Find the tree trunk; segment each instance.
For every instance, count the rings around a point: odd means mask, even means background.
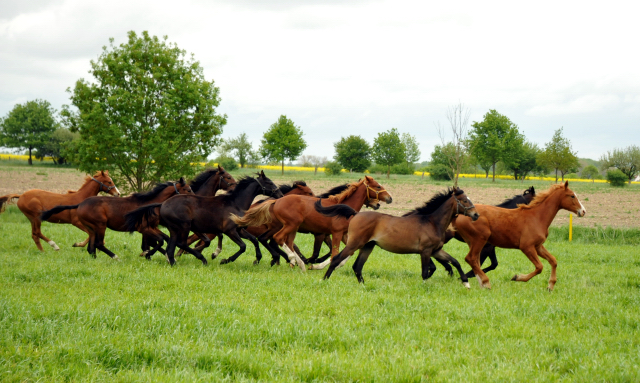
[[[557,185],[558,177],[558,168],[555,168],[555,182]]]
[[[493,178],[492,182],[495,182],[495,171],[496,163],[494,163],[492,167],[493,169]]]
[[[284,158],[281,163],[281,175],[284,175]]]
[[[317,175],[318,166],[315,166],[314,175]]]
[[[489,171],[489,169],[486,169],[485,171],[486,175],[485,178],[488,179]]]
[[[29,165],[33,165],[32,160],[32,147],[29,147],[29,156],[28,163]]]
[[[388,165],[388,169],[387,176],[388,180],[390,177],[390,165]]]

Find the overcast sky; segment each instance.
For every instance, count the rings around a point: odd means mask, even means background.
[[[333,143],[343,136],[356,133],[371,142],[378,132],[393,128],[416,135],[425,161],[439,140],[435,123],[446,124],[446,107],[462,101],[471,111],[471,121],[479,121],[490,108],[508,116],[530,140],[543,146],[561,126],[580,157],[598,158],[605,150],[640,143],[640,62],[638,9],[632,1],[591,3],[583,2],[457,2],[335,0],[331,1],[275,0],[179,1],[0,0],[0,116],[6,115],[15,104],[38,98],[49,100],[57,110],[70,99],[65,90],[81,78],[89,78],[90,59],[96,59],[111,36],[118,45],[126,41],[126,32],[148,30],[152,35],[166,36],[201,62],[207,79],[219,85],[222,100],[219,111],[228,115],[223,137],[231,137],[247,131],[257,149],[263,132],[283,113],[303,129],[308,146],[306,154],[333,156]]]

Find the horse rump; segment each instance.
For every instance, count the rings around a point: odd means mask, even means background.
[[[163,203],[156,203],[143,206],[125,214],[125,225],[126,231],[132,232],[136,231],[146,222],[146,226],[150,226],[155,227],[158,225],[159,217],[159,213],[156,209],[160,207]],[[151,224],[151,221],[155,221],[155,224]]]
[[[240,227],[255,226],[259,226],[270,223],[272,219],[269,209],[277,200],[273,199],[271,200],[267,200],[259,205],[246,210],[245,214],[241,217],[234,214],[230,214],[230,218],[236,225]]]
[[[61,212],[65,210],[76,209],[78,208],[79,204],[75,205],[63,205],[57,206],[49,210],[44,211],[41,215],[41,219],[42,221],[46,221],[53,215]]]
[[[321,199],[318,199],[314,204],[315,210],[319,213],[325,216],[330,217],[340,216],[348,219],[358,213],[355,210],[349,206],[344,204],[338,204],[327,207],[323,207],[321,203]]]

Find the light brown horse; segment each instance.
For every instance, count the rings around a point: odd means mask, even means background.
[[[332,235],[332,257],[339,253],[339,245],[348,227],[348,221],[341,218],[332,218],[324,216],[316,211],[314,205],[318,198],[305,196],[291,195],[275,200],[266,201],[259,206],[247,210],[243,218],[231,214],[231,219],[240,226],[258,226],[269,223],[275,218],[282,226],[277,225],[272,229],[264,233],[259,237],[266,238],[273,236],[277,244],[281,246],[290,259],[295,259],[299,267],[304,270],[304,264],[297,254],[292,250],[295,237],[299,229],[313,233],[323,233]],[[344,204],[356,211],[360,211],[365,202],[379,207],[379,201],[374,204],[370,200],[378,201],[382,199],[387,203],[392,203],[392,197],[383,187],[370,176],[364,178],[351,184],[346,190],[339,194],[322,200],[325,207],[337,204]]]
[[[536,275],[540,274],[543,268],[539,256],[548,261],[552,268],[548,286],[550,292],[555,287],[557,260],[543,245],[547,238],[549,233],[548,229],[559,210],[564,209],[582,217],[586,214],[586,210],[576,195],[569,187],[569,182],[562,184],[554,185],[548,190],[539,194],[527,205],[521,205],[515,209],[505,209],[488,205],[475,205],[481,219],[472,223],[469,218],[460,216],[452,222],[457,231],[468,245],[470,250],[465,260],[472,268],[481,286],[485,288],[491,288],[489,279],[480,266],[480,254],[482,249],[487,242],[497,247],[511,249],[520,249],[536,267],[534,271],[525,275],[516,274],[511,280],[526,282]]]
[[[20,195],[16,194],[0,197],[0,201],[6,201],[17,198],[17,205],[23,214],[28,218],[31,223],[32,231],[32,237],[39,250],[43,251],[40,239],[44,240],[55,250],[59,250],[58,244],[44,236],[41,230],[41,225],[42,221],[40,217],[42,212],[59,205],[76,205],[88,198],[96,195],[100,192],[105,192],[119,197],[120,193],[110,177],[108,171],[97,171],[93,177],[87,176],[85,178],[84,183],[78,191],[70,191],[66,194],[60,194],[37,189],[29,190]],[[70,223],[88,234],[87,230],[78,219],[75,209],[72,211],[65,211],[52,216],[46,221],[54,223]],[[87,240],[74,244],[74,247],[80,247],[85,245]],[[4,204],[1,205],[0,210],[4,210]]]
[[[336,205],[328,207],[320,207],[320,201],[316,202],[316,210],[325,216],[338,217],[350,222],[348,226],[348,238],[346,247],[330,261],[330,266],[324,278],[328,279],[336,268],[341,266],[353,255],[356,250],[360,250],[353,269],[359,282],[363,283],[362,269],[370,254],[376,246],[397,254],[421,254],[422,276],[424,281],[434,273],[435,267],[431,260],[432,256],[443,262],[449,262],[458,270],[464,287],[469,288],[468,280],[458,261],[443,250],[446,230],[454,217],[460,214],[464,214],[474,220],[479,218],[473,204],[461,189],[454,187],[437,194],[423,206],[412,211],[400,217],[374,212],[367,212],[357,213],[346,205]]]

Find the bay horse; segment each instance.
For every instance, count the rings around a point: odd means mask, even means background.
[[[289,195],[299,195],[314,196],[313,192],[304,181],[294,181],[292,185],[283,184],[278,186],[284,196]],[[266,238],[261,240],[258,237],[260,243],[271,253],[272,257],[271,266],[279,263],[279,259],[281,256],[286,259],[288,258],[286,254],[280,250],[275,242],[272,238]],[[267,224],[259,226],[249,226],[244,229],[256,238],[269,229]],[[196,247],[200,252],[204,247],[204,242],[200,240]],[[257,206],[269,199],[264,199],[253,204],[250,208]],[[260,254],[256,253],[256,259],[253,264],[256,265],[262,260],[257,256]],[[220,252],[216,250],[212,255],[212,259],[215,259]],[[295,249],[298,255],[304,260],[294,243]],[[180,250],[177,255],[180,255],[183,250]],[[212,239],[212,235],[206,235],[211,239]]]
[[[190,182],[190,187],[195,195],[204,196],[215,196],[219,190],[229,191],[234,189],[237,183],[233,176],[225,170],[222,166],[218,165],[217,168],[205,170]],[[170,238],[159,231],[156,234],[164,238],[163,240],[157,240],[156,242],[161,244],[150,251],[147,245],[140,255],[150,259],[153,254],[158,250],[165,253],[161,248],[162,243]],[[213,259],[222,251],[222,234],[218,234],[218,245],[214,253]],[[149,233],[148,225],[143,225],[137,229],[142,233]],[[197,240],[198,236],[194,234],[189,239],[189,245]],[[151,240],[150,237],[160,237],[154,236],[143,235],[143,239]],[[156,222],[150,225],[152,227],[157,227],[160,222]],[[176,256],[180,256],[183,252],[182,248]],[[159,208],[158,206],[156,217],[159,213]],[[213,236],[209,238],[213,239]]]
[[[569,187],[568,180],[563,184],[552,185],[549,190],[539,194],[527,205],[520,205],[515,209],[505,209],[488,205],[475,205],[481,216],[479,220],[473,223],[466,217],[458,217],[452,222],[454,227],[468,245],[470,250],[465,260],[471,266],[482,288],[491,288],[489,279],[480,267],[479,259],[481,250],[487,242],[497,247],[511,249],[520,249],[534,265],[535,271],[525,275],[516,274],[511,280],[515,281],[526,282],[542,272],[543,267],[539,257],[544,258],[552,266],[551,274],[548,284],[548,290],[552,291],[557,280],[556,273],[557,260],[543,245],[548,236],[548,229],[560,209],[565,209],[581,217],[586,214],[586,210],[576,195]]]
[[[42,213],[42,218],[46,219],[51,216],[65,210],[75,209],[77,216],[82,224],[89,231],[89,242],[87,250],[92,257],[96,258],[96,249],[103,251],[112,258],[118,260],[118,256],[106,247],[104,243],[104,238],[107,227],[114,231],[126,232],[125,214],[145,204],[164,201],[176,195],[193,194],[189,185],[185,181],[183,177],[177,182],[166,182],[157,184],[152,190],[145,193],[135,193],[129,196],[118,199],[99,196],[88,198],[79,204],[75,205],[59,206]]]
[[[502,202],[497,207],[508,209],[515,209],[521,204],[528,205],[535,196],[535,188],[532,186],[525,190],[522,195],[517,195]],[[487,242],[483,248],[482,247],[480,258],[480,266],[484,263],[487,258],[489,258],[491,263],[488,267],[482,269],[484,274],[497,268],[498,262],[494,245]],[[460,234],[453,230],[447,230],[445,237],[445,245],[453,238],[458,240],[464,242]],[[453,271],[451,267],[447,262],[443,263],[437,258],[436,258],[445,268],[451,277],[453,275]],[[473,269],[466,274],[467,278],[470,278],[475,276]]]
[[[422,206],[400,217],[374,212],[364,212],[358,213],[344,205],[336,205],[329,207],[322,207],[319,200],[315,205],[317,211],[325,216],[340,217],[345,221],[350,220],[348,231],[348,238],[346,247],[330,261],[330,265],[323,279],[330,277],[334,269],[344,264],[353,254],[356,250],[360,250],[358,257],[353,265],[353,269],[359,282],[363,284],[362,270],[365,263],[376,245],[390,252],[400,254],[420,254],[422,266],[422,277],[424,281],[430,277],[436,269],[431,260],[432,256],[443,261],[450,262],[458,270],[463,284],[466,288],[470,288],[467,278],[458,261],[443,250],[446,230],[451,222],[457,215],[462,214],[474,221],[478,219],[479,215],[471,201],[461,189],[454,187],[436,195]]]
[[[177,196],[162,203],[144,206],[131,212],[126,215],[127,224],[129,231],[134,231],[145,221],[152,222],[157,207],[160,206],[159,215],[159,222],[167,227],[170,233],[169,242],[167,248],[167,258],[172,267],[175,263],[174,253],[176,246],[192,254],[206,266],[207,262],[198,249],[193,249],[186,245],[190,230],[196,233],[205,243],[206,248],[210,243],[210,239],[203,233],[224,233],[241,248],[231,258],[221,260],[221,265],[234,260],[247,250],[241,237],[249,239],[256,248],[256,253],[260,252],[259,245],[255,237],[246,232],[243,228],[239,227],[229,218],[230,214],[240,214],[250,207],[255,197],[262,194],[267,196],[282,197],[282,193],[276,185],[261,171],[256,178],[246,177],[241,179],[233,190],[226,194],[213,197],[208,197],[192,195]]]
[[[348,226],[348,221],[338,218],[327,217],[317,212],[314,206],[316,200],[322,201],[327,205],[345,204],[355,211],[359,211],[366,202],[379,208],[379,199],[384,199],[386,203],[392,203],[392,197],[383,187],[370,176],[365,177],[351,184],[340,194],[324,199],[319,199],[314,197],[291,195],[275,200],[267,201],[258,206],[246,211],[243,218],[233,214],[230,218],[240,226],[257,226],[270,223],[274,218],[280,223],[259,237],[266,238],[273,236],[276,242],[287,254],[289,259],[296,258],[303,262],[292,249],[296,233],[300,230],[316,233],[332,234],[332,257],[339,253],[339,245]],[[313,269],[315,265],[311,265],[310,269]],[[377,201],[373,204],[371,200]]]
[[[29,219],[32,229],[32,238],[39,250],[44,251],[39,239],[45,240],[55,251],[60,249],[56,243],[43,235],[41,228],[42,221],[41,217],[41,213],[45,210],[51,209],[59,205],[78,204],[90,197],[95,196],[100,192],[108,193],[114,196],[119,196],[120,192],[109,175],[108,171],[98,171],[92,177],[87,175],[84,180],[84,184],[76,191],[70,191],[66,194],[60,194],[37,189],[31,189],[22,194],[13,194],[0,197],[0,212],[4,210],[4,203],[17,198],[17,205],[21,212]],[[74,211],[64,211],[49,217],[47,221],[54,223],[69,223],[88,234],[87,230],[80,221]],[[77,247],[84,246],[86,241],[76,243],[72,246]]]

